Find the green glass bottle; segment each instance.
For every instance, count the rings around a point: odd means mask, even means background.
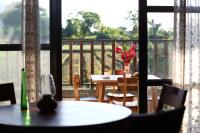
[[[26,80],[26,72],[24,68],[22,68],[21,83],[21,110],[28,110],[29,106],[28,101],[27,91]]]

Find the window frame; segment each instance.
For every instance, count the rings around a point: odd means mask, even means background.
[[[147,51],[148,53],[147,45],[148,47],[147,28],[147,13],[153,12],[162,13],[171,12],[169,13],[174,13],[174,6],[147,6],[147,0],[138,0],[139,8],[139,45],[139,58],[140,62],[139,67],[139,71],[140,75],[139,80],[140,80],[139,85],[140,89],[139,90],[139,103],[140,113],[146,113],[147,111],[147,87],[150,86],[161,86],[166,83],[172,83],[172,79],[168,79],[150,80],[147,79],[147,68],[148,58]],[[62,0],[50,0],[50,32],[50,44],[40,44],[41,46],[41,50],[50,50],[50,70],[54,77],[54,78],[56,85],[57,92],[56,99],[58,100],[62,100],[62,62],[61,64],[62,58],[62,52],[61,21]],[[21,51],[21,44],[1,44],[0,47],[0,51]]]
[[[147,73],[148,61],[148,48],[147,25],[147,14],[151,12],[164,13],[169,12],[174,13],[174,6],[147,6],[147,0],[139,0],[139,41],[139,63],[140,61],[139,67],[139,71],[140,75],[139,80],[140,80],[139,85],[139,109],[140,107],[139,113],[146,113],[147,111],[147,88],[149,86],[161,86],[166,83],[171,84],[172,84],[172,79],[147,79],[148,71]]]

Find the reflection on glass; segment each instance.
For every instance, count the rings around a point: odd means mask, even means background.
[[[1,9],[0,12],[0,44],[4,44],[21,43],[21,29],[22,23],[21,18],[22,14],[21,11],[22,7],[21,0],[11,0],[7,1],[3,0],[0,0]]]
[[[51,95],[52,97],[55,96],[56,92],[56,90],[54,80],[52,75],[50,74],[42,74],[41,77],[41,87],[39,91],[39,96],[42,97],[44,95]]]
[[[49,43],[49,0],[39,0],[39,8],[40,6],[39,13],[39,20],[40,20],[39,24],[39,28],[40,32],[39,31],[40,37],[40,44],[44,44]]]
[[[30,111],[28,110],[24,111],[21,112],[22,116],[23,124],[26,126],[30,126],[31,124],[31,120]]]

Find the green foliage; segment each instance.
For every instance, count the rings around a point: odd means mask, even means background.
[[[98,35],[97,33],[96,39],[110,39],[109,35],[103,33],[99,33]]]
[[[20,38],[21,32],[21,5],[18,3],[14,3],[16,4],[9,5],[6,9],[5,11],[0,14],[0,19],[2,20],[3,26],[3,34],[4,36],[10,33],[9,32],[11,29],[15,34],[15,38]],[[14,38],[13,36],[12,38]]]
[[[131,32],[132,36],[136,36],[135,37],[137,36],[138,38],[138,11],[129,11],[128,13],[128,17],[126,19],[131,21],[132,25],[132,31]]]
[[[77,35],[78,37],[78,26],[76,20],[72,20],[68,19],[67,21],[67,25],[65,29],[63,29],[63,33],[65,37],[72,37],[73,35]]]
[[[9,33],[11,29],[14,33],[12,37],[10,38],[15,39],[16,37],[19,41],[22,33],[21,29],[22,25],[22,7],[21,3],[17,2],[19,3],[13,3],[7,7],[5,11],[0,14],[0,20],[2,20],[3,28],[3,36],[5,36],[6,37]],[[40,34],[40,40],[43,41],[47,41],[47,40],[49,37],[49,19],[47,15],[46,10],[42,8],[39,9],[40,15]]]
[[[88,12],[80,11],[79,13],[81,16],[83,20],[82,19],[81,26],[81,31],[83,36],[89,35],[91,32],[91,28],[95,28],[94,29],[98,28],[98,26],[100,22],[100,16],[97,14],[92,12]]]
[[[88,38],[92,39],[90,37],[94,38],[95,35],[97,40],[98,39],[132,39],[137,40],[138,38],[138,15],[137,11],[129,11],[128,13],[128,17],[126,17],[126,20],[130,21],[132,25],[132,30],[128,31],[125,27],[121,27],[115,28],[108,27],[101,23],[101,20],[99,15],[95,13],[91,12],[89,12],[79,11],[77,15],[78,16],[74,16],[69,19],[67,19],[67,25],[63,31],[63,37],[66,38],[74,38],[81,39]],[[148,36],[151,39],[170,39],[174,36],[172,31],[167,31],[163,29],[161,29],[161,25],[160,23],[156,24],[154,20],[152,20],[147,23],[149,23]]]

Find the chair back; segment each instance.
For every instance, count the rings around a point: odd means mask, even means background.
[[[154,133],[179,133],[181,127],[183,116],[185,110],[185,106],[171,110],[158,112],[144,114],[134,115],[131,116],[127,123],[128,123],[127,133],[131,132],[138,133],[147,133],[145,132]]]
[[[138,77],[133,77],[129,78],[118,78],[117,80],[117,84],[120,89],[123,89],[121,90],[124,96],[123,97],[123,106],[126,106],[126,100],[127,102],[126,97],[127,99],[126,95],[128,90],[137,91],[138,93],[138,86],[139,88],[138,80],[139,82]]]
[[[160,98],[158,102],[157,110],[156,110],[157,112],[163,110],[167,110],[180,107],[184,106],[185,101],[187,92],[187,90],[184,90],[177,87],[171,86],[173,85],[164,84],[163,87],[162,92],[161,90]]]
[[[12,105],[13,104],[16,104],[16,99],[15,94],[14,87],[13,83],[3,83],[5,84],[0,84],[0,101],[10,101]]]
[[[75,100],[78,100],[79,102],[80,98],[79,92],[80,82],[80,78],[78,74],[75,74],[73,77],[73,84],[74,92],[74,96]]]

